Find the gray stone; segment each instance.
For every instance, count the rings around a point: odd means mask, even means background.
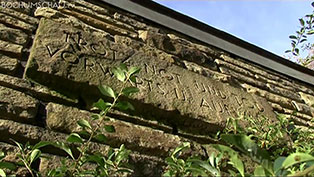
[[[0,51],[7,52],[8,54],[20,57],[22,53],[23,46],[21,45],[15,44],[5,41],[0,40]]]
[[[61,133],[52,131],[39,127],[31,125],[23,124],[15,122],[8,120],[0,120],[0,142],[5,142],[9,143],[13,139],[23,144],[29,142],[32,144],[38,143],[40,141],[61,142],[65,143],[68,135]],[[161,170],[164,163],[160,158],[152,156],[145,155],[134,152],[130,153],[130,164],[135,167],[134,172],[135,170],[134,176],[152,176],[161,175]],[[93,153],[97,152],[106,155],[110,147],[105,145],[92,142],[87,145],[91,149],[87,152]],[[66,155],[64,152],[55,148],[48,148],[43,152],[58,155],[62,155],[62,156]],[[72,152],[75,146],[76,145],[69,147],[73,147]]]
[[[176,55],[179,59],[194,62],[198,64],[206,67],[213,70],[217,70],[217,67],[212,57],[212,53],[206,53],[202,51],[197,48],[197,45],[191,45],[191,42],[188,42],[179,38],[171,39],[168,35],[146,30],[144,31],[140,30],[139,33],[139,37],[149,45],[152,47],[162,50],[170,54]]]
[[[108,133],[104,132],[108,139],[108,143],[110,146],[117,147],[121,144],[125,144],[127,148],[132,150],[137,151],[143,154],[147,154],[162,157],[167,157],[169,151],[173,150],[182,143],[188,140],[183,140],[179,137],[175,135],[164,133],[162,131],[121,121],[117,120],[111,118],[111,120],[104,123],[107,125],[114,125],[116,132],[112,133]],[[60,131],[68,133],[75,132],[79,132],[80,130],[79,126],[77,125],[77,121],[84,119],[94,123],[92,125],[95,127],[98,121],[91,121],[91,117],[92,113],[85,111],[80,110],[76,108],[70,107],[65,106],[52,103],[49,103],[46,108],[47,112],[47,116],[46,123],[49,128],[56,131]]]
[[[91,16],[90,21],[93,21],[97,19],[108,24],[110,24],[114,26],[109,30],[119,31],[119,33],[126,34],[125,32],[128,31],[129,33],[128,35],[135,37],[137,36],[136,33],[135,29],[131,26],[114,19],[111,15],[107,15],[101,14],[95,11],[93,8],[87,7],[88,5],[86,4],[90,4],[94,7],[96,6],[91,4],[85,1],[74,1],[74,2],[71,0],[61,0],[60,3],[62,3],[66,5],[68,11],[66,11],[67,13],[71,15],[72,13],[72,12],[76,12],[80,14],[89,16],[90,18]],[[59,8],[60,11],[64,11],[65,9],[61,7],[62,8]],[[93,26],[92,22],[91,24],[90,22],[89,24]],[[72,14],[74,15],[77,13]]]
[[[142,91],[134,97],[132,102],[136,108],[136,114],[141,115],[149,119],[156,119],[168,125],[174,125],[181,129],[194,132],[207,134],[222,129],[227,118],[231,116],[237,116],[237,112],[243,112],[254,117],[263,114],[271,119],[275,117],[271,107],[264,100],[260,100],[255,96],[247,93],[239,89],[214,80],[187,70],[179,66],[175,59],[168,54],[159,50],[144,46],[137,50],[122,43],[116,43],[108,33],[94,32],[88,33],[65,24],[55,22],[49,19],[42,19],[39,26],[27,66],[26,76],[30,79],[61,91],[65,93],[84,97],[83,95],[87,93],[92,93],[91,89],[102,83],[109,85],[116,88],[120,86],[118,82],[112,79],[109,69],[113,66],[123,62],[129,65],[141,67],[142,71],[139,76],[137,86]],[[193,52],[190,57],[193,58]]]
[[[253,73],[257,73],[255,75],[256,79],[262,79],[263,82],[266,82],[278,85],[283,88],[286,89],[294,91],[295,90],[304,92],[310,94],[314,94],[314,89],[308,85],[306,86],[302,85],[302,83],[297,82],[293,81],[285,76],[282,75],[273,71],[268,70],[264,68],[257,66],[256,65],[251,63],[249,64],[242,59],[236,58],[236,59],[231,57],[224,54],[223,53],[220,57],[220,58],[230,63],[235,65],[246,69]]]
[[[4,152],[6,155],[4,159],[0,161],[10,162],[13,163],[17,163],[19,160],[20,159],[16,156],[18,152],[19,154],[20,152],[17,146],[14,146],[10,144],[6,143],[0,142],[0,151]],[[15,176],[26,177],[31,175],[28,171],[26,167],[22,166],[15,166],[18,168],[13,171],[9,170],[6,170],[7,176]]]
[[[302,92],[299,92],[300,95],[305,103],[309,106],[314,107],[314,96],[312,95],[307,94]]]
[[[60,103],[69,104],[74,104],[79,103],[77,99],[70,98],[63,95],[59,93],[44,86],[40,85],[36,83],[31,83],[30,81],[23,79],[3,74],[0,73],[0,86],[8,87],[13,89],[24,93],[30,95],[43,101],[49,102],[52,101]]]
[[[286,108],[293,109],[295,108],[292,103],[292,100],[275,94],[271,93],[248,84],[244,83],[240,85],[248,91],[246,92],[253,93],[254,93],[262,97],[266,98],[269,102],[276,103]]]
[[[38,104],[39,102],[35,99],[21,92],[8,88],[0,86],[0,117],[17,120],[18,121],[31,121],[31,119],[34,119],[37,113]]]
[[[112,21],[112,17],[105,15],[103,15],[96,13],[92,10],[85,7],[73,5],[74,4],[70,5],[69,4],[69,8],[58,8],[61,12],[74,17],[87,24],[96,28],[104,30],[109,32],[113,34],[124,35],[129,36],[133,38],[137,38],[137,34],[133,28],[132,26],[113,20]],[[65,4],[68,4],[66,1],[61,1]]]
[[[28,36],[22,31],[17,29],[6,27],[5,25],[1,24],[0,25],[0,39],[3,40],[8,41],[13,43],[18,44],[25,46],[25,45],[27,41]]]
[[[34,29],[35,31],[36,26],[29,24],[21,20],[8,15],[1,12],[0,13],[0,22],[4,24],[8,24],[22,30],[24,30],[28,33],[31,33]]]
[[[0,54],[0,72],[5,73],[10,75],[14,75],[16,70],[19,65],[19,63],[17,59],[13,58]]]
[[[266,82],[268,81],[266,80],[262,80],[261,77],[256,78],[256,76],[251,72],[244,68],[242,68],[238,66],[230,64],[227,62],[217,59],[214,61],[219,65],[221,72],[242,81],[253,85],[270,92],[292,99],[301,103],[303,102],[299,94],[296,93],[290,90],[283,88],[277,86]]]
[[[25,22],[32,25],[37,25],[39,21],[39,20],[35,18],[24,13],[22,13],[18,11],[11,9],[13,8],[9,8],[1,7],[0,5],[0,10],[1,12],[9,15],[14,17],[18,19],[20,19]]]

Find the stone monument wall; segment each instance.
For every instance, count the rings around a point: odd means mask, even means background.
[[[67,134],[77,131],[76,120],[90,117],[92,105],[100,96],[97,86],[102,83],[116,88],[120,86],[109,69],[122,63],[142,68],[136,85],[141,91],[128,100],[135,106],[135,111],[127,113],[114,111],[108,115],[114,119],[110,123],[116,127],[116,133],[108,133],[108,144],[93,143],[94,150],[107,151],[109,146],[117,148],[123,143],[132,151],[130,162],[136,166],[135,174],[142,175],[160,174],[167,154],[185,140],[193,143],[193,152],[211,151],[202,144],[217,143],[211,136],[224,128],[227,118],[243,114],[257,118],[261,116],[269,117],[270,123],[276,121],[275,112],[289,115],[298,126],[313,129],[314,103],[314,90],[312,86],[259,66],[229,53],[226,49],[219,49],[202,43],[159,25],[155,24],[150,21],[97,1],[71,0],[60,0],[58,7],[27,7],[28,1],[9,0],[10,3],[25,4],[25,8],[0,7],[0,145],[0,149],[11,152],[12,161],[17,150],[10,139],[34,143],[42,140],[57,141],[65,141]],[[60,162],[64,154],[47,148],[44,152],[55,159],[55,163]],[[42,158],[37,169],[44,171],[53,164]],[[44,1],[52,4],[58,1]]]

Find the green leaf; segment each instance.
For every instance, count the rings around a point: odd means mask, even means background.
[[[92,120],[97,120],[101,118],[102,117],[98,114],[95,114],[91,115],[91,117]]]
[[[297,48],[295,48],[295,51],[298,56],[299,54],[299,49]]]
[[[15,164],[14,164],[10,162],[0,162],[0,169],[8,169],[14,171],[16,170],[16,168]]]
[[[256,167],[254,171],[254,176],[266,176],[264,168],[260,165]]]
[[[291,50],[286,50],[285,53],[287,53],[291,52]]]
[[[14,140],[12,140],[18,147],[20,151],[24,152],[24,149],[22,144]]]
[[[133,75],[131,76],[130,77],[130,81],[134,83],[136,83],[136,77],[137,76]]]
[[[275,173],[275,174],[281,169],[282,165],[286,158],[287,157],[279,157],[275,160],[273,168]]]
[[[72,159],[75,159],[70,148],[65,144],[61,142],[57,142],[52,145],[54,146],[65,151]]]
[[[107,132],[111,133],[115,132],[115,127],[112,125],[104,125],[104,127]]]
[[[87,120],[82,119],[78,121],[77,120],[77,124],[83,128],[85,128],[92,129],[92,128],[90,124]]]
[[[186,167],[185,170],[188,171],[192,172],[193,176],[209,176],[203,171],[205,170],[194,167]]]
[[[72,133],[68,136],[67,140],[68,142],[73,143],[83,143],[83,139],[81,138],[79,134],[75,133]]]
[[[306,33],[309,35],[310,35],[314,34],[314,30],[311,30]]]
[[[125,63],[121,63],[119,66],[119,67],[122,71],[126,73],[128,70],[127,65]]]
[[[6,172],[5,174],[4,170],[0,169],[0,176],[2,177],[6,177]]]
[[[102,158],[101,159],[101,155],[96,154],[94,155],[87,155],[87,159],[85,159],[89,162],[96,162],[98,165],[103,166],[105,164]]]
[[[90,133],[86,130],[81,130],[79,133],[79,135],[84,135],[82,136],[89,137],[90,135]]]
[[[34,149],[31,154],[30,157],[30,164],[32,164],[32,162],[33,162],[40,157],[41,153],[42,152],[38,149]]]
[[[103,99],[99,99],[98,102],[94,103],[93,106],[101,110],[104,110],[112,105],[111,103],[106,102],[105,103]]]
[[[108,96],[114,98],[116,98],[116,96],[113,90],[111,90],[113,89],[105,85],[101,85],[98,87],[100,91],[103,95]]]
[[[242,177],[244,177],[245,173],[244,175],[244,165],[242,161],[236,156],[232,156],[230,159],[230,162],[234,167],[235,168],[238,170]]]
[[[212,144],[210,145],[219,151],[219,152],[223,153],[227,153],[227,155],[231,157],[233,156],[237,156],[238,154],[238,152],[237,152],[231,148],[227,146],[218,144]]]
[[[141,69],[137,67],[131,67],[129,71],[128,72],[129,76],[131,76],[140,72]]]
[[[219,170],[214,167],[210,165],[206,162],[203,161],[199,159],[191,158],[192,159],[188,159],[187,162],[192,162],[203,168],[209,172],[214,176],[220,176],[220,174]]]
[[[304,153],[294,153],[290,155],[284,160],[284,162],[282,164],[282,168],[286,168],[285,169],[296,164],[298,164],[304,162],[310,161],[314,161],[314,157],[312,155]]]
[[[248,155],[254,160],[259,163],[265,168],[270,171],[272,171],[272,163],[269,156],[268,152],[258,147],[253,140],[251,140],[248,136],[244,135],[236,134],[237,135],[227,134],[223,134],[222,136],[221,134],[221,139],[227,143],[235,146],[244,153]]]
[[[98,141],[102,143],[107,143],[108,141],[107,137],[106,136],[102,134],[99,134],[94,137],[97,141]]]
[[[186,149],[190,148],[190,143],[188,142],[184,142],[183,144],[178,147],[173,151],[171,156],[177,158],[179,156],[180,152]]]
[[[112,71],[118,80],[123,81],[121,82],[125,81],[126,76],[125,75],[125,74],[121,68],[119,67],[114,67],[112,70]]]
[[[115,106],[117,108],[122,111],[125,111],[129,109],[134,111],[135,109],[132,104],[126,101],[122,101],[118,102]]]
[[[303,18],[299,19],[299,21],[302,27],[303,26],[304,26],[305,23],[303,19],[301,19]]]
[[[123,89],[122,92],[123,95],[128,96],[135,93],[139,92],[139,89],[135,87],[127,87]]]
[[[0,161],[5,157],[5,153],[1,151],[0,152]]]
[[[34,150],[35,149],[39,149],[46,146],[54,144],[52,142],[46,141],[40,141],[40,142],[34,145],[32,149]]]
[[[298,38],[294,35],[290,35],[289,38],[292,39],[296,39]]]

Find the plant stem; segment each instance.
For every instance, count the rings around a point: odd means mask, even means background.
[[[25,155],[22,151],[21,156],[22,154],[22,159],[21,159],[27,169],[30,173],[32,177],[35,177],[33,172],[32,171],[31,166],[30,168],[30,164],[27,163],[25,156]]]
[[[126,85],[130,78],[131,77],[127,75],[127,76],[125,80],[122,85],[122,87],[118,93],[118,94],[114,99],[110,107],[104,111],[104,113],[99,122],[96,126],[96,128],[92,130],[91,134],[90,135],[88,140],[80,146],[81,151],[79,157],[75,160],[75,164],[72,170],[74,171],[78,171],[79,173],[79,169],[77,169],[78,165],[79,162],[87,150],[89,146],[88,145],[91,141],[95,134],[98,130],[104,121],[108,112],[114,107],[119,98],[122,94],[122,91],[123,89]]]

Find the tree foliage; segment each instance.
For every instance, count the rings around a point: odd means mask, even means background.
[[[314,33],[314,9],[311,14],[307,14],[303,17],[299,19],[300,26],[299,30],[297,30],[295,34],[288,36],[291,40],[291,49],[286,51],[286,53],[290,53],[292,54],[292,58],[295,58],[299,64],[300,64],[311,69],[314,69],[314,44],[312,41],[311,43],[311,38]],[[311,3],[312,7],[314,8],[314,2]]]

